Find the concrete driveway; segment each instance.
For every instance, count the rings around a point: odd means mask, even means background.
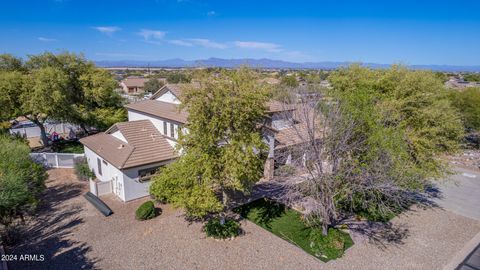
[[[479,171],[457,167],[455,168],[456,174],[450,176],[448,180],[439,183],[438,187],[440,191],[440,197],[434,200],[438,205],[446,210],[480,221],[480,171]]]

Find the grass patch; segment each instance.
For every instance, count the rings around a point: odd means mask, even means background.
[[[306,226],[303,221],[300,213],[281,204],[264,199],[260,199],[234,209],[238,213],[243,217],[251,221],[287,241],[301,248],[308,253],[325,262],[342,256],[345,250],[352,246],[353,242],[349,235],[334,228],[330,228],[327,236],[323,236],[320,228]]]
[[[80,142],[76,141],[68,141],[66,142],[59,142],[53,145],[53,151],[57,152],[58,153],[71,153],[80,154],[84,153],[84,148],[82,144]]]

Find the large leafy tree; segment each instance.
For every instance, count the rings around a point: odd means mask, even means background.
[[[233,191],[248,193],[255,182],[262,177],[263,160],[262,155],[266,147],[262,140],[261,135],[258,129],[258,124],[264,115],[267,92],[265,86],[257,84],[255,74],[246,68],[229,72],[225,71],[216,75],[206,75],[201,79],[200,88],[193,87],[185,90],[183,105],[189,114],[186,134],[180,136],[179,145],[182,154],[176,162],[166,167],[159,176],[155,178],[150,189],[151,194],[160,199],[168,201],[185,208],[189,215],[195,217],[202,217],[209,213],[218,212],[225,209],[228,202],[228,194]]]
[[[156,78],[152,78],[145,82],[144,89],[144,91],[150,93],[154,93],[157,91],[164,85],[162,81],[161,81]]]
[[[307,197],[312,200],[308,206],[306,218],[314,224],[321,223],[325,234],[329,225],[335,224],[344,212],[353,212],[373,219],[384,220],[413,203],[418,193],[423,191],[431,179],[445,174],[448,168],[438,157],[443,153],[456,150],[462,135],[462,125],[457,111],[451,106],[441,81],[432,72],[408,70],[402,67],[395,66],[388,70],[374,70],[355,65],[336,71],[329,76],[333,89],[323,91],[327,96],[312,108],[310,100],[301,101],[296,106],[302,121],[308,124],[304,145],[296,150],[306,154],[306,168],[310,173],[301,184],[293,183],[289,196],[294,199]]]
[[[0,223],[8,228],[16,218],[23,218],[23,216],[33,211],[39,202],[40,195],[44,188],[44,182],[46,179],[46,173],[42,166],[33,162],[29,155],[30,149],[23,141],[5,136],[0,136]]]
[[[452,104],[460,111],[464,125],[467,130],[474,131],[480,131],[480,88],[468,88],[464,90],[452,92],[451,95]]]
[[[2,111],[2,117],[9,118],[24,116],[40,127],[41,133],[41,139],[44,145],[47,145],[46,131],[44,125],[47,119],[63,120],[82,125],[84,129],[88,126],[104,128],[118,121],[125,119],[125,113],[122,107],[122,100],[114,91],[117,85],[110,74],[106,70],[97,69],[93,63],[78,55],[68,53],[54,54],[48,52],[30,57],[24,64],[20,59],[12,60],[13,56],[7,55],[0,56],[0,67],[5,67],[0,70],[1,81],[0,88],[2,98],[0,100],[2,107],[7,109]]]

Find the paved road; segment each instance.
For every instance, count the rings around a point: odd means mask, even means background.
[[[455,168],[457,173],[449,178],[450,181],[443,182],[438,185],[441,192],[439,198],[435,200],[440,207],[458,214],[480,221],[480,172],[461,168]]]

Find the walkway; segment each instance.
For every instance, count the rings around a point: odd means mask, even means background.
[[[440,197],[435,200],[435,201],[440,207],[458,214],[480,221],[480,171],[471,170],[457,167],[455,168],[456,174],[449,177],[449,181],[438,184],[438,187],[441,193]]]

